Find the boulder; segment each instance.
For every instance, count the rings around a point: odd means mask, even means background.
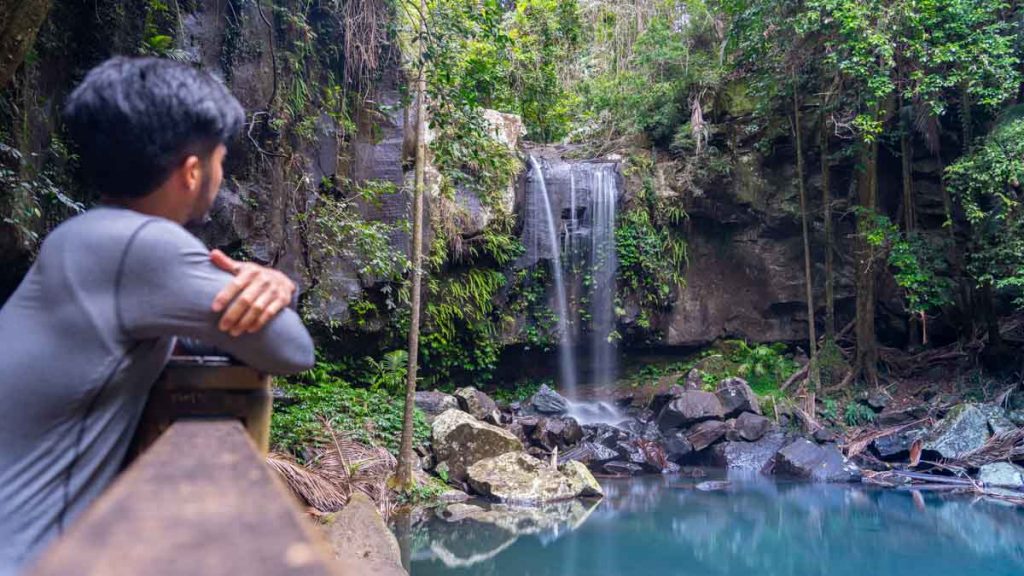
[[[743,412],[751,412],[757,414],[761,414],[757,396],[742,378],[732,377],[721,380],[716,390],[716,394],[724,412],[724,417],[734,417]]]
[[[497,408],[496,403],[486,394],[474,387],[463,387],[455,391],[455,395],[461,409],[479,420],[485,420],[489,417],[493,418]]]
[[[616,461],[606,462],[602,467],[605,473],[618,476],[633,476],[643,471],[642,467],[636,464],[630,462]]]
[[[530,405],[537,413],[548,415],[558,415],[565,414],[569,409],[569,405],[567,400],[557,392],[544,384],[540,388],[533,396],[530,400]]]
[[[701,391],[688,391],[683,393],[677,398],[668,403],[661,411],[657,419],[657,423],[662,432],[712,419],[719,419],[723,417],[724,413],[722,405],[718,397],[714,394]]]
[[[687,391],[700,391],[703,387],[703,381],[701,372],[696,368],[692,368],[686,376],[684,386]]]
[[[978,479],[984,486],[989,487],[1018,488],[1024,487],[1024,468],[1015,465],[1007,462],[998,462],[984,465],[980,469],[978,475]]]
[[[882,389],[876,389],[867,393],[864,401],[870,408],[876,412],[881,412],[888,406],[891,399],[890,395]]]
[[[530,435],[530,439],[533,443],[550,451],[556,448],[563,450],[580,442],[583,437],[582,429],[576,420],[570,417],[560,418],[541,418]]]
[[[836,434],[831,430],[827,428],[819,428],[813,432],[812,437],[814,441],[820,444],[832,443],[836,441]]]
[[[770,432],[756,442],[727,442],[715,445],[709,451],[709,460],[712,465],[737,471],[750,472],[762,472],[776,454],[786,443],[785,436],[779,432]]]
[[[749,412],[743,412],[735,421],[733,425],[733,429],[739,438],[746,441],[751,442],[757,441],[765,435],[771,426],[771,422],[768,418]]]
[[[687,391],[684,387],[677,385],[672,385],[657,392],[652,396],[648,407],[656,414],[660,413],[665,406],[672,401],[678,398]]]
[[[581,442],[580,444],[562,453],[559,458],[562,462],[575,460],[595,469],[605,462],[617,459],[619,456],[616,451],[603,445],[591,442]]]
[[[906,460],[909,455],[909,451],[914,441],[923,438],[927,433],[927,429],[922,425],[901,429],[900,430],[875,439],[872,443],[872,447],[879,457],[885,460]]]
[[[692,446],[694,451],[699,451],[703,450],[725,436],[728,426],[723,422],[715,420],[709,420],[697,424],[688,431],[686,438]]]
[[[1003,408],[995,404],[984,404],[977,406],[986,417],[990,431],[993,435],[1016,430],[1017,426],[1008,418],[1007,411]]]
[[[683,432],[675,432],[665,437],[663,443],[666,459],[672,462],[678,463],[685,457],[695,451],[694,448]]]
[[[415,406],[424,412],[428,422],[432,422],[437,416],[450,409],[459,409],[459,404],[457,400],[454,396],[438,391],[417,391],[415,395]]]
[[[381,516],[375,504],[366,495],[356,491],[352,495],[347,505],[322,525],[326,536],[340,564],[350,569],[345,573],[395,576],[407,574],[402,568],[399,543]]]
[[[590,424],[583,426],[584,436],[584,440],[600,444],[609,448],[613,448],[617,445],[618,441],[624,434],[621,430],[613,426],[606,424],[601,423],[597,424]]]
[[[576,497],[580,488],[574,481],[542,461],[522,452],[509,452],[499,456],[483,459],[470,466],[467,470],[468,483],[477,494],[502,502],[516,504],[538,504],[568,499]]]
[[[578,461],[568,461],[558,467],[558,470],[573,483],[575,492],[578,497],[604,497],[604,492],[600,485],[586,466]]]
[[[779,450],[774,459],[774,472],[778,475],[787,475],[822,482],[858,482],[861,478],[860,469],[846,458],[833,446],[825,446],[816,444],[804,438],[800,438]]]
[[[438,463],[446,463],[451,478],[460,481],[465,480],[467,468],[478,461],[510,452],[517,452],[523,449],[522,443],[511,433],[501,428],[482,422],[459,410],[452,409],[443,413],[435,419],[432,425],[432,442]]]
[[[924,444],[925,449],[937,452],[944,458],[954,458],[983,446],[989,437],[988,417],[979,407],[973,404],[965,404],[953,408],[928,436]]]
[[[928,413],[928,409],[926,405],[917,404],[909,407],[898,409],[884,410],[877,416],[876,423],[880,426],[890,426],[908,423],[925,417]]]

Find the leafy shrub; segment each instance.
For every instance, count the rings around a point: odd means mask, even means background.
[[[284,382],[283,388],[296,402],[275,410],[271,425],[271,442],[277,449],[300,455],[304,446],[324,444],[326,437],[321,418],[325,418],[338,433],[365,444],[384,447],[397,454],[401,431],[404,403],[400,397],[388,394],[385,390],[355,387],[338,376],[343,367],[336,364],[318,362],[314,368],[289,381]],[[430,428],[420,410],[416,409],[414,419],[414,436],[417,442],[425,442],[429,436]]]
[[[870,423],[875,420],[876,415],[872,409],[866,405],[855,402],[851,402],[846,406],[844,414],[844,420],[848,426],[856,426]]]

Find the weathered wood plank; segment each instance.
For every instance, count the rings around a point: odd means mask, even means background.
[[[160,437],[45,555],[31,573],[37,576],[206,575],[241,574],[248,576],[268,576],[288,574],[315,576],[341,574],[324,542],[302,516],[293,495],[271,474],[239,422],[223,420],[184,421],[179,421]]]

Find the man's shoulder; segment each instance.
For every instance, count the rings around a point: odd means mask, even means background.
[[[79,249],[106,251],[110,249],[125,248],[131,243],[141,240],[145,244],[166,244],[191,247],[201,243],[198,239],[178,224],[166,219],[141,213],[128,209],[108,207],[98,207],[89,210],[64,222],[49,234],[43,248],[47,245],[73,246]]]

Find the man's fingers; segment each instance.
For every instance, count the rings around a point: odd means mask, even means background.
[[[249,310],[263,292],[267,290],[268,282],[260,276],[250,283],[231,302],[222,316],[219,325],[219,329],[223,331],[234,331],[238,323]]]
[[[279,298],[271,302],[253,327],[248,331],[252,332],[256,332],[262,329],[268,323],[272,320],[274,316],[282,310],[290,300],[285,300],[279,297]]]
[[[210,254],[210,259],[213,264],[222,270],[236,275],[240,269],[240,264],[236,261],[225,254],[225,253],[218,249],[213,249]]]
[[[254,327],[271,302],[275,301],[277,297],[276,291],[272,287],[260,294],[235,326],[231,330],[231,335],[235,337],[247,332],[252,332]]]
[[[260,271],[254,267],[243,267],[241,271],[216,296],[212,304],[212,310],[215,312],[220,312],[243,290],[247,288],[257,276]]]

